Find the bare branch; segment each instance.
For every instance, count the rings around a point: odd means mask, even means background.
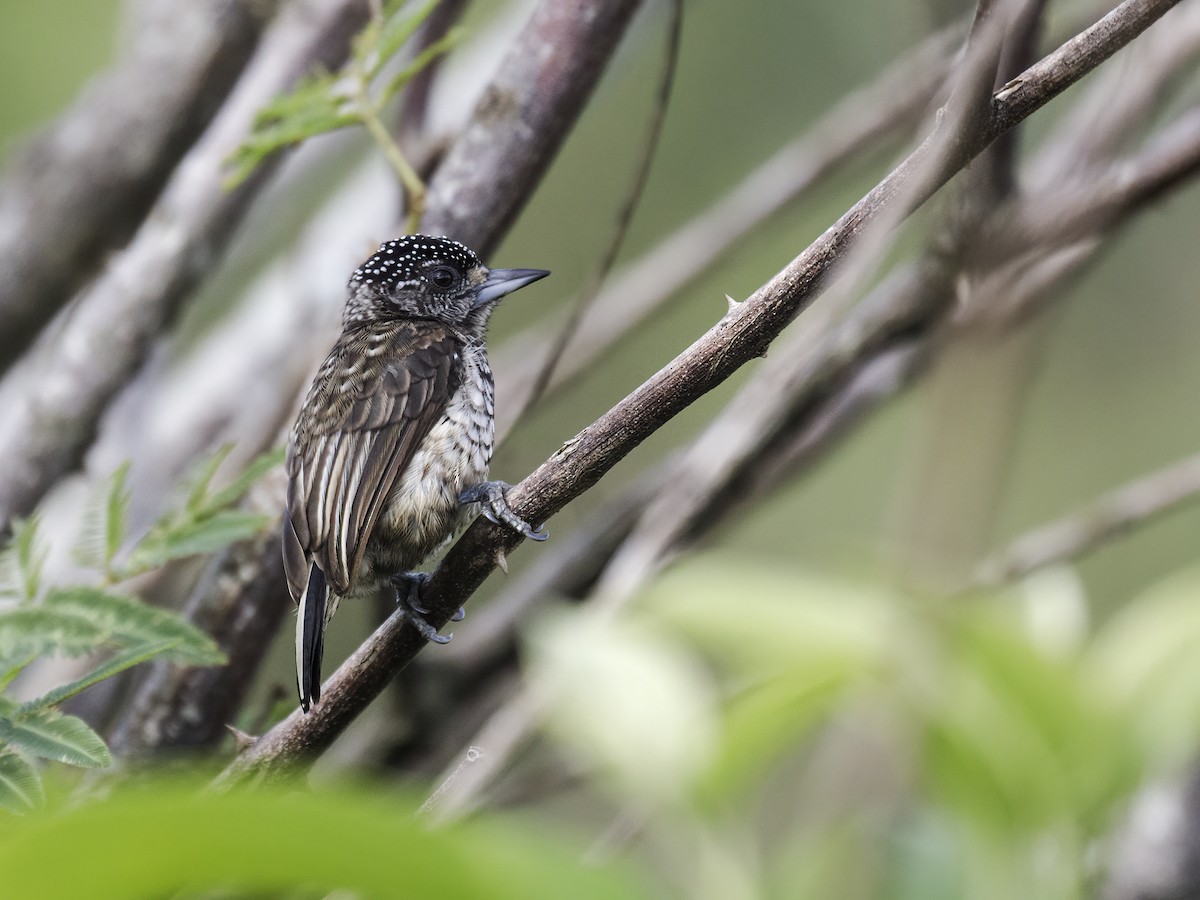
[[[527,410],[541,399],[560,363],[565,349],[577,332],[583,315],[592,307],[620,252],[649,179],[650,170],[656,154],[665,120],[677,68],[683,21],[683,0],[671,0],[666,49],[654,109],[641,152],[635,166],[633,181],[619,211],[612,236],[587,284],[571,304],[565,321],[548,348],[532,386],[515,415],[520,420]]]
[[[1030,68],[993,98],[991,117],[985,117],[976,133],[964,134],[945,149],[930,138],[785,269],[652,378],[565,445],[510,493],[510,505],[529,521],[543,522],[589,487],[652,432],[762,351],[814,297],[864,225],[883,214],[893,216],[914,208],[999,135],[1040,107],[1136,36],[1174,4],[1169,0],[1128,0],[1093,26]],[[399,613],[385,622],[328,681],[321,704],[308,716],[297,710],[232,763],[218,781],[226,785],[250,777],[267,779],[279,776],[299,761],[321,752],[418,652],[425,643]],[[441,626],[495,567],[497,554],[513,550],[520,538],[477,520],[444,559],[428,585],[429,621]]]
[[[250,58],[266,20],[274,13],[277,3],[239,0],[173,0],[145,5],[147,12],[122,63],[91,86],[62,118],[31,142],[7,170],[0,188],[0,278],[0,371],[6,369],[109,251],[121,246],[134,232],[180,158],[207,125]]]

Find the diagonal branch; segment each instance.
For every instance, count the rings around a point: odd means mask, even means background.
[[[589,488],[655,430],[749,361],[761,355],[770,343],[815,297],[864,225],[885,214],[893,217],[912,211],[995,139],[1070,86],[1135,37],[1175,4],[1172,0],[1129,0],[1029,69],[994,96],[990,115],[981,117],[978,129],[941,147],[936,132],[788,266],[653,377],[565,445],[512,491],[509,500],[516,512],[531,521],[543,522]],[[250,777],[277,778],[298,762],[321,752],[426,644],[399,613],[391,617],[336,672],[323,692],[324,700],[311,715],[294,712],[230,765],[217,781],[224,786]],[[498,554],[513,550],[521,538],[478,520],[450,551],[427,586],[431,624],[442,625],[495,567]]]
[[[978,584],[992,586],[1018,580],[1041,568],[1070,560],[1093,550],[1138,526],[1196,500],[1200,492],[1200,455],[1195,455],[1124,485],[1100,497],[1081,510],[1021,535],[1006,547],[984,561],[976,570],[975,579]]]
[[[540,3],[478,103],[471,120],[439,166],[428,192],[426,214],[421,227],[426,233],[447,235],[470,246],[486,259],[529,199],[529,187],[540,180],[582,110],[638,5],[640,0],[566,0]]]

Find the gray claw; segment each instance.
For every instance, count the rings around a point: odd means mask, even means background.
[[[440,644],[448,643],[454,634],[442,635],[423,617],[430,611],[420,603],[421,590],[431,577],[426,573],[400,573],[392,576],[390,580],[397,587],[396,602],[402,609],[409,622],[427,641]],[[463,611],[461,607],[452,620],[456,621],[461,620]]]
[[[463,492],[459,498],[460,503],[479,503],[482,515],[494,524],[506,526],[527,538],[537,541],[545,541],[549,536],[541,526],[535,529],[513,512],[508,503],[506,494],[511,485],[501,481],[488,481],[475,486]]]

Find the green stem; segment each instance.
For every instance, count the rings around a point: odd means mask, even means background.
[[[410,233],[415,233],[424,214],[425,202],[425,185],[420,177],[407,160],[379,117],[379,111],[366,95],[365,85],[360,81],[358,101],[359,112],[365,126],[400,179],[405,193],[407,209],[406,230]]]

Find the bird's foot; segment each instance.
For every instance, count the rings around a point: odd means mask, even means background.
[[[494,524],[505,525],[527,538],[537,541],[545,541],[549,536],[541,526],[535,529],[513,512],[507,501],[507,492],[512,486],[502,481],[486,481],[463,492],[459,498],[459,503],[479,503],[481,507],[481,514]]]
[[[392,575],[390,580],[396,588],[396,604],[402,608],[406,617],[416,630],[428,641],[441,644],[449,643],[453,635],[442,635],[423,617],[431,611],[421,603],[421,593],[431,577],[426,573],[411,572]],[[451,618],[451,621],[462,621],[466,612],[460,607]]]

